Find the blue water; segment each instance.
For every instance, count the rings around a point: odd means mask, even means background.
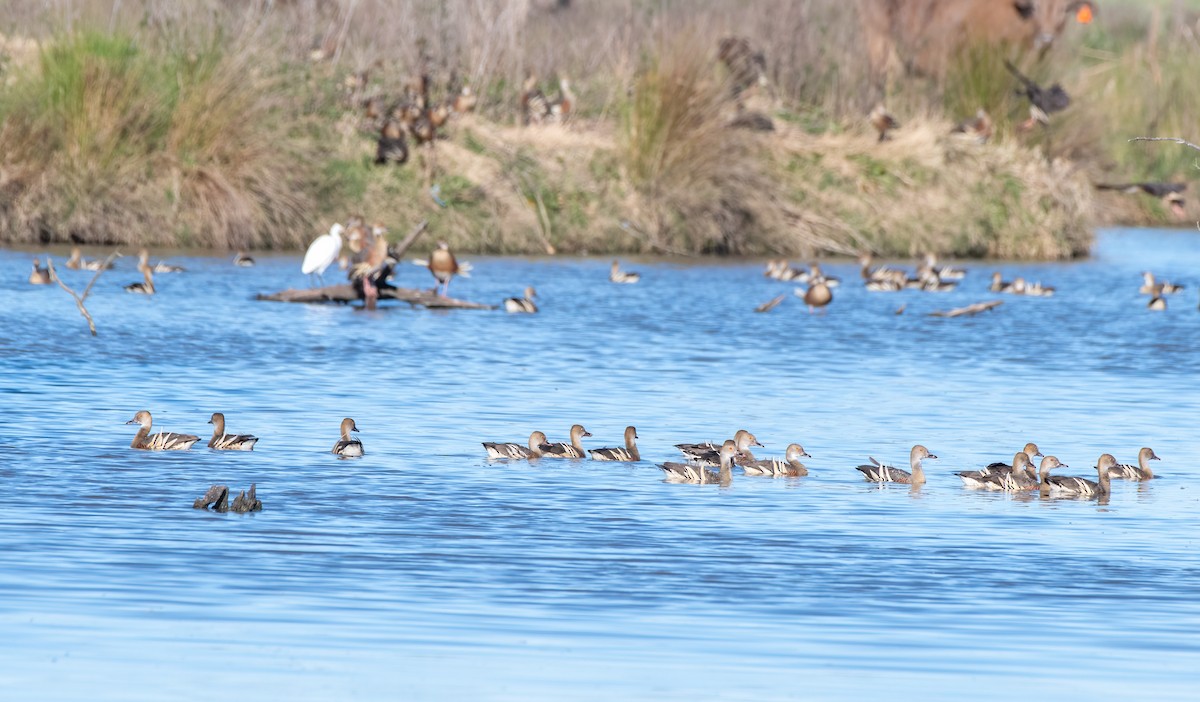
[[[1009,700],[1016,698],[1193,700],[1200,690],[1200,490],[1198,486],[1200,236],[1192,232],[1102,231],[1092,260],[1060,264],[978,264],[952,293],[867,293],[849,263],[825,266],[846,280],[826,314],[810,315],[795,297],[766,315],[752,308],[792,286],[762,278],[762,261],[627,261],[644,279],[631,287],[606,283],[608,260],[475,258],[472,278],[453,281],[451,294],[494,303],[532,283],[541,296],[538,316],[256,303],[253,294],[304,284],[296,256],[260,256],[257,268],[234,268],[227,258],[173,255],[189,272],[158,276],[158,296],[126,295],[120,286],[140,279],[129,257],[100,279],[88,303],[100,333],[93,339],[65,291],[25,284],[32,251],[0,251],[0,700],[345,699],[614,700],[778,699]],[[1010,457],[1029,440],[1087,477],[1103,451],[1133,463],[1139,446],[1155,448],[1161,480],[1142,485],[1119,482],[1109,503],[966,492],[951,472]],[[725,438],[744,426],[777,455],[794,440],[811,454],[807,479],[734,478],[730,487],[665,484],[653,462],[676,458],[672,443]],[[480,440],[524,440],[534,428],[562,441],[575,421],[594,433],[587,447],[619,446],[625,425],[637,425],[645,463],[487,462]],[[205,435],[210,412],[225,412],[230,430],[262,437],[254,453],[132,452],[130,417],[150,409],[157,428]],[[853,467],[869,455],[901,464],[918,441],[938,455],[923,490],[866,485]],[[242,490],[255,482],[263,512],[220,515],[191,509],[191,501],[217,482]],[[1188,285],[1165,313],[1150,313],[1137,290],[1142,269]],[[1051,299],[996,296],[986,291],[992,269],[1058,286]],[[344,416],[356,419],[368,455],[341,461],[329,453]],[[999,297],[1003,306],[975,318],[940,319],[926,313]],[[427,271],[405,266],[400,284],[430,286]],[[81,289],[91,273],[63,271]]]

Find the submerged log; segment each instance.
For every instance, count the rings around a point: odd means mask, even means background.
[[[930,316],[945,317],[972,316],[977,314],[995,308],[1003,303],[999,300],[994,300],[990,301],[975,303],[967,306],[953,309],[946,311],[937,311],[930,313]]]
[[[290,289],[271,294],[259,294],[256,299],[266,301],[305,303],[337,303],[346,304],[363,299],[355,287],[348,283],[309,289]],[[479,309],[486,310],[495,309],[495,306],[440,296],[433,291],[391,287],[378,289],[379,300],[392,299],[432,309]]]

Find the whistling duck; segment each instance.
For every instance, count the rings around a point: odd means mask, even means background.
[[[559,82],[560,90],[559,96],[549,104],[548,116],[551,121],[560,124],[564,124],[572,117],[575,106],[575,97],[570,88],[568,78],[562,77]]]
[[[477,98],[469,86],[464,85],[459,92],[454,98],[451,104],[453,111],[459,114],[465,114],[473,111],[477,103]]]
[[[708,465],[717,465],[719,459],[718,452],[719,448],[709,442],[704,444],[682,444],[676,445],[690,462]],[[763,446],[752,433],[743,429],[737,431],[732,441],[739,452],[739,461],[752,461],[756,460],[750,450],[751,446]]]
[[[886,108],[881,104],[877,104],[869,115],[869,120],[871,124],[877,131],[879,135],[878,141],[882,142],[888,139],[888,131],[899,128],[899,124],[893,116],[887,112]]]
[[[637,434],[635,426],[627,426],[624,433],[625,447],[592,449],[587,451],[593,460],[606,461],[620,461],[625,462],[641,460],[639,451],[636,445]]]
[[[1153,273],[1147,271],[1143,273],[1144,283],[1139,289],[1139,293],[1155,295],[1174,294],[1183,290],[1185,286],[1178,284],[1174,284],[1167,281],[1157,282]]]
[[[526,313],[530,314],[538,312],[538,308],[533,299],[536,295],[536,290],[531,286],[525,288],[524,297],[520,298],[513,297],[505,299],[503,303],[506,312],[515,314],[520,313]]]
[[[961,122],[952,129],[952,133],[963,134],[981,144],[985,144],[993,134],[994,126],[989,114],[983,108],[979,108],[974,117]]]
[[[1016,464],[1003,461],[994,461],[981,470],[983,475],[1002,474],[1013,471]],[[1021,450],[1031,460],[1036,457],[1043,457],[1043,453],[1035,443],[1029,441]]]
[[[185,267],[164,263],[166,262],[160,261],[153,264],[152,271],[155,273],[167,273],[186,272]],[[149,253],[147,249],[142,249],[139,253],[139,266],[149,266]]]
[[[1010,473],[1021,472],[1027,467],[1032,468],[1031,458],[1032,454],[1026,450],[1015,454],[1011,465],[1000,463],[994,463],[978,471],[961,471],[956,473],[962,480],[966,487],[976,489],[988,487],[986,478],[1006,475]]]
[[[108,270],[113,268],[112,261],[105,265],[105,260],[100,260],[86,259],[82,258],[80,247],[72,247],[70,257],[66,262],[66,267],[75,270],[81,270],[98,271],[102,269]]]
[[[1154,182],[1139,182],[1137,183],[1113,184],[1097,184],[1096,189],[1117,191],[1127,194],[1133,194],[1142,193],[1160,199],[1177,217],[1182,218],[1186,216],[1185,203],[1182,193],[1188,187],[1188,183]]]
[[[1120,464],[1111,468],[1109,474],[1111,478],[1124,479],[1134,481],[1140,481],[1153,480],[1155,476],[1149,464],[1149,460],[1161,460],[1150,447],[1142,447],[1138,455],[1138,465]]]
[[[807,278],[809,283],[824,283],[830,288],[837,287],[840,285],[841,279],[837,277],[826,275],[818,262],[809,263],[809,270]]]
[[[872,457],[868,457],[872,465],[860,465],[855,468],[863,473],[867,481],[880,483],[891,482],[905,484],[919,485],[926,482],[921,462],[925,459],[934,459],[938,457],[930,453],[927,448],[921,445],[915,445],[910,452],[910,464],[911,472],[880,463]]]
[[[524,82],[520,100],[522,111],[522,125],[540,124],[548,118],[550,111],[550,106],[544,94],[537,87],[537,76],[531,73]]]
[[[1043,496],[1057,495],[1090,497],[1094,496],[1101,497],[1111,494],[1110,471],[1117,466],[1116,459],[1110,454],[1101,454],[1096,467],[1100,481],[1096,482],[1081,477],[1067,476],[1050,476],[1050,469],[1044,460],[1040,474],[1040,491]]]
[[[1027,463],[1026,470],[1012,472],[1001,475],[991,475],[984,478],[987,488],[993,490],[1001,490],[1009,492],[1039,490],[1041,483],[1039,473],[1048,474],[1051,469],[1068,466],[1062,463],[1054,456],[1045,456],[1041,462],[1040,473],[1034,472],[1032,463]]]
[[[940,266],[936,254],[930,253],[926,253],[924,260],[924,267],[935,275],[939,280],[950,280],[955,281],[964,279],[967,271],[962,268],[956,268],[949,266]]]
[[[797,296],[802,296],[805,303],[808,307],[810,314],[814,312],[816,308],[828,306],[833,298],[832,293],[828,285],[823,282],[816,282],[811,284],[802,294],[799,288],[795,291]]]
[[[235,266],[242,267],[253,267],[255,264],[255,260],[250,256],[241,251],[237,251],[232,262]]]
[[[700,464],[667,462],[659,465],[660,469],[664,471],[666,481],[681,483],[729,485],[732,479],[732,467],[734,459],[741,457],[733,441],[729,440],[725,442],[717,452],[718,457],[719,473],[707,469]]]
[[[259,438],[249,435],[225,434],[225,418],[223,413],[212,413],[209,423],[214,425],[213,435],[207,445],[210,449],[223,450],[252,451]]]
[[[808,475],[808,469],[799,459],[803,457],[810,457],[800,444],[792,443],[787,446],[784,460],[775,459],[748,461],[739,461],[746,475],[758,475],[776,477],[799,477]]]
[[[346,457],[359,457],[364,455],[363,446],[361,441],[351,436],[352,432],[359,432],[354,420],[347,417],[342,420],[340,427],[340,438],[332,448],[331,453]]]
[[[767,261],[764,277],[785,282],[799,281],[800,282],[807,282],[809,278],[809,272],[796,268],[790,266],[789,262],[785,259]]]
[[[586,452],[581,443],[581,438],[593,436],[582,425],[576,424],[570,428],[570,443],[545,443],[540,446],[543,457],[562,458],[585,458]]]
[[[546,435],[540,431],[533,431],[530,436],[527,447],[516,443],[483,442],[482,444],[487,452],[489,459],[528,459],[541,457],[542,453],[541,446],[547,443]]]
[[[337,259],[342,247],[342,240],[341,236],[346,228],[340,223],[334,223],[328,233],[317,237],[309,246],[304,257],[301,268],[302,273],[306,275],[315,275],[324,287],[322,275],[327,268]]]
[[[136,413],[133,419],[125,423],[141,425],[130,446],[134,449],[163,451],[180,450],[188,450],[200,437],[195,435],[167,432],[160,432],[152,436],[150,434],[152,423],[152,418],[150,412],[143,410]]]
[[[1017,127],[1022,130],[1028,130],[1036,123],[1040,123],[1044,126],[1049,125],[1049,115],[1066,109],[1070,104],[1069,96],[1059,83],[1055,83],[1048,88],[1044,88],[1023,74],[1010,62],[1005,60],[1003,65],[1022,83],[1023,88],[1018,90],[1017,94],[1027,97],[1030,102],[1030,118]]]
[[[150,266],[139,266],[144,278],[144,282],[136,282],[125,286],[124,290],[130,293],[152,295],[156,293]]]
[[[447,242],[439,241],[436,249],[431,253],[427,267],[436,280],[441,286],[440,296],[446,296],[449,282],[455,275],[463,272],[460,267],[454,255],[450,250]]]
[[[636,272],[622,271],[620,269],[618,261],[614,260],[611,266],[609,280],[614,283],[631,284],[639,282],[640,278],[640,274]]]
[[[1003,281],[1001,272],[997,271],[992,274],[992,279],[989,288],[990,292],[1013,292],[1013,282]]]
[[[381,128],[377,143],[377,149],[374,164],[379,165],[390,163],[402,164],[406,163],[409,155],[403,124],[393,119],[388,119]]]
[[[49,284],[53,282],[48,267],[41,267],[39,258],[34,258],[32,265],[32,269],[27,282],[36,285]]]

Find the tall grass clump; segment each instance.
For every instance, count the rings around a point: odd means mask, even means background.
[[[0,164],[4,172],[0,222],[11,240],[47,242],[83,241],[122,244],[190,245],[225,248],[297,244],[308,235],[297,226],[304,221],[310,205],[304,194],[299,154],[289,146],[270,95],[271,80],[249,50],[239,52],[215,37],[204,42],[180,43],[135,39],[132,35],[85,30],[44,42],[38,65],[18,73],[0,99]]]
[[[750,133],[728,127],[732,107],[728,85],[718,79],[710,52],[689,38],[668,47],[636,77],[624,118],[620,151],[628,177],[641,198],[642,224],[660,248],[698,253],[743,253],[753,250],[760,234],[777,226],[771,208],[774,190],[761,149]]]

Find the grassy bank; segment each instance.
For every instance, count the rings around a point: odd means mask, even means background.
[[[1200,97],[1184,87],[1198,48],[1182,6],[1105,5],[1094,27],[1072,29],[1033,74],[1066,85],[1075,103],[1046,130],[1019,136],[1012,128],[1025,114],[996,52],[976,52],[939,84],[906,80],[887,98],[903,127],[881,145],[861,116],[871,107],[854,15],[843,3],[766,1],[750,12],[731,0],[678,3],[575,3],[563,10],[539,0],[492,4],[416,1],[397,6],[379,0],[269,3],[248,10],[82,0],[54,13],[32,0],[16,0],[0,52],[0,240],[254,248],[300,248],[331,222],[359,211],[399,232],[421,218],[458,249],[486,252],[623,252],[810,255],[861,251],[906,257],[929,249],[946,255],[1057,258],[1086,253],[1093,223],[1169,223],[1171,214],[1155,199],[1093,194],[1090,182],[1187,178],[1195,158],[1177,147],[1126,143],[1129,135],[1185,135],[1200,115]],[[455,74],[481,97],[476,113],[451,119],[431,154],[415,148],[407,166],[374,166],[374,137],[345,89],[346,74],[370,69],[366,92],[397,96],[424,54],[439,97]],[[767,57],[769,85],[747,100],[749,108],[772,117],[774,133],[731,129],[730,77],[715,59],[717,38],[730,34],[750,36]],[[568,126],[519,127],[516,95],[526,72],[536,72],[549,95],[557,75],[572,77],[580,109]],[[997,121],[997,137],[985,146],[951,137],[949,125],[985,105]]]

